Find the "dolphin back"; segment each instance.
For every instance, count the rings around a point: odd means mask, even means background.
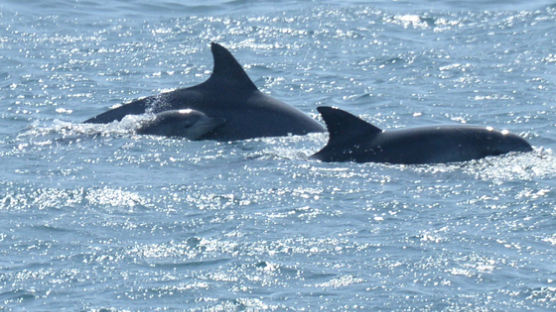
[[[324,161],[382,162],[390,163],[407,164],[441,163],[446,162],[463,161],[504,154],[510,152],[526,152],[531,151],[531,147],[527,141],[520,137],[506,131],[500,132],[488,127],[461,125],[431,126],[384,131],[344,111],[329,107],[319,107],[318,109],[326,123],[330,134],[328,144],[311,157]]]
[[[214,65],[212,73],[208,79],[200,84],[136,100],[130,103],[109,110],[85,121],[87,123],[107,123],[121,120],[124,116],[142,114],[147,112],[156,114],[169,110],[191,109],[199,111],[208,116],[226,119],[225,123],[202,136],[203,139],[207,139],[225,141],[246,139],[258,137],[281,136],[292,134],[299,135],[311,132],[320,132],[324,130],[320,124],[294,107],[284,103],[260,92],[236,59],[227,49],[216,43],[211,43],[211,49],[214,60]]]

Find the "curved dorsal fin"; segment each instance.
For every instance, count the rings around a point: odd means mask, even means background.
[[[220,45],[214,42],[210,44],[214,60],[214,66],[213,71],[207,82],[216,83],[219,85],[223,85],[234,88],[246,90],[257,90],[257,88],[234,57],[227,49]]]
[[[338,142],[344,141],[347,139],[359,136],[373,136],[382,132],[382,130],[367,122],[345,111],[335,108],[322,106],[317,108],[317,109],[326,123],[329,133],[329,145]]]

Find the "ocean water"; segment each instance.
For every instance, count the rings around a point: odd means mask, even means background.
[[[68,0],[1,1],[0,6],[0,311],[556,311],[556,37],[556,2],[549,1],[380,1],[370,4],[364,1],[226,1]],[[535,151],[460,163],[412,166],[380,164],[324,163],[308,158],[327,142],[327,133],[226,142],[200,141],[134,135],[134,118],[106,125],[86,125],[82,121],[123,102],[203,82],[212,70],[211,41],[223,44],[234,54],[261,91],[290,104],[322,122],[315,108],[320,105],[338,106],[385,129],[436,124],[479,124],[522,134],[533,146]]]

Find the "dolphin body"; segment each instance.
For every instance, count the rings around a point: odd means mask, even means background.
[[[324,128],[318,123],[297,109],[260,92],[230,52],[219,44],[211,43],[211,49],[214,60],[214,68],[210,77],[204,82],[194,86],[136,100],[105,112],[85,121],[85,123],[107,123],[120,120],[125,116],[131,114],[142,114],[148,111],[155,114],[168,110],[190,109],[198,111],[212,118],[221,118],[227,120],[222,125],[196,139],[209,139],[221,141],[237,140],[261,137],[293,135],[300,135],[312,132],[323,132]]]
[[[527,152],[533,149],[522,137],[502,131],[496,131],[489,127],[467,126],[460,125],[423,127],[384,131],[349,113],[339,109],[330,107],[317,107],[329,130],[329,140],[327,145],[310,157],[327,162],[333,162],[352,161],[361,163],[366,162],[379,162],[397,164],[423,164],[465,161],[512,152]]]
[[[203,113],[192,109],[182,109],[180,110],[171,110],[162,112],[153,116],[154,118],[142,121],[139,127],[136,131],[139,134],[143,134],[173,137],[185,137],[191,140],[197,140],[206,135],[218,127],[224,124],[226,120],[222,118],[215,118],[207,116]]]

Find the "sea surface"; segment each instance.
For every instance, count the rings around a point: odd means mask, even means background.
[[[326,1],[31,0],[1,0],[0,5],[0,311],[556,311],[556,2],[550,1]],[[528,139],[535,151],[459,163],[428,165],[325,163],[308,158],[327,143],[327,133],[226,142],[198,141],[136,135],[134,118],[103,125],[82,124],[87,119],[123,102],[201,83],[212,71],[211,41],[221,43],[233,53],[261,91],[294,106],[322,123],[315,107],[323,105],[340,107],[384,129],[440,124],[474,124],[509,130]]]

